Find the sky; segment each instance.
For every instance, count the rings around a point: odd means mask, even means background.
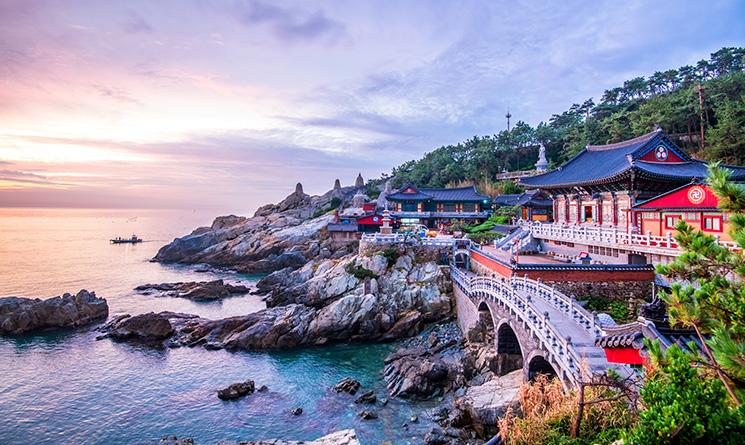
[[[352,185],[358,172],[369,179],[439,146],[505,129],[505,112],[533,125],[630,78],[695,62],[724,46],[745,46],[745,2],[741,1],[428,1],[324,1],[182,0],[136,1],[72,0],[64,1],[0,0],[0,206],[176,208],[248,213],[260,205],[282,199],[301,181],[307,194],[320,194],[331,188],[335,178]]]

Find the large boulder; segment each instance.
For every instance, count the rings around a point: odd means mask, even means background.
[[[247,381],[232,384],[224,388],[217,391],[217,396],[222,400],[234,400],[245,396],[253,393],[255,389],[255,384],[253,380],[245,380]]]
[[[155,284],[148,284],[137,286],[134,290],[145,295],[154,294],[158,296],[185,298],[197,301],[208,301],[217,300],[232,296],[245,294],[250,292],[251,288],[241,285],[232,285],[226,283],[221,279],[205,282],[182,282]]]
[[[481,437],[489,437],[498,432],[498,421],[510,408],[519,409],[519,389],[523,382],[523,370],[517,370],[500,377],[496,377],[478,386],[472,386],[468,388],[464,395],[456,399],[456,407],[463,412],[470,418],[471,426]]]
[[[406,398],[427,398],[445,393],[465,383],[464,372],[464,358],[461,335],[454,321],[428,329],[423,333],[406,341],[395,351],[386,357],[385,362],[384,375],[390,395]]]
[[[0,298],[0,334],[19,334],[30,331],[47,328],[67,328],[81,326],[105,319],[108,315],[109,309],[106,299],[96,297],[95,293],[82,290],[75,295],[65,293],[64,295],[45,300],[16,297],[6,297]]]
[[[196,316],[169,312],[153,313],[154,312],[132,316],[127,315],[117,316],[99,330],[105,333],[105,337],[109,337],[118,340],[127,340],[146,343],[161,342],[171,337],[175,332],[174,325],[171,320],[182,319],[196,318]]]

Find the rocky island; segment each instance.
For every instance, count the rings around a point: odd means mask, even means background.
[[[96,297],[95,293],[82,290],[74,295],[67,293],[60,296],[45,300],[16,297],[0,297],[0,334],[18,334],[48,328],[73,328],[105,320],[109,312],[108,304],[105,299]]]

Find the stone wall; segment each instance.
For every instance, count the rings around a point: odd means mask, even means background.
[[[474,327],[479,320],[479,315],[477,307],[472,302],[455,284],[453,287],[453,291],[456,307],[457,319],[459,327],[462,333],[466,335],[471,328]]]
[[[587,282],[557,281],[542,281],[549,286],[555,286],[557,290],[567,295],[574,296],[578,299],[584,299],[588,296],[596,297],[611,300],[648,300],[652,299],[653,285],[652,281],[617,281],[599,282],[601,281]]]

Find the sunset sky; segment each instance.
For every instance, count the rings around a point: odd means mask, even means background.
[[[745,1],[587,1],[537,2],[372,1],[294,2],[178,0],[170,1],[62,1],[0,0],[0,206],[209,208],[247,213],[259,205],[283,198],[299,180],[310,194],[326,192],[338,176],[344,185],[352,183],[358,171],[368,178],[443,144],[454,143],[477,134],[493,134],[505,127],[504,113],[509,106],[514,118],[535,124],[589,97],[599,98],[604,90],[633,77],[696,62],[723,46],[741,46],[745,41]]]

